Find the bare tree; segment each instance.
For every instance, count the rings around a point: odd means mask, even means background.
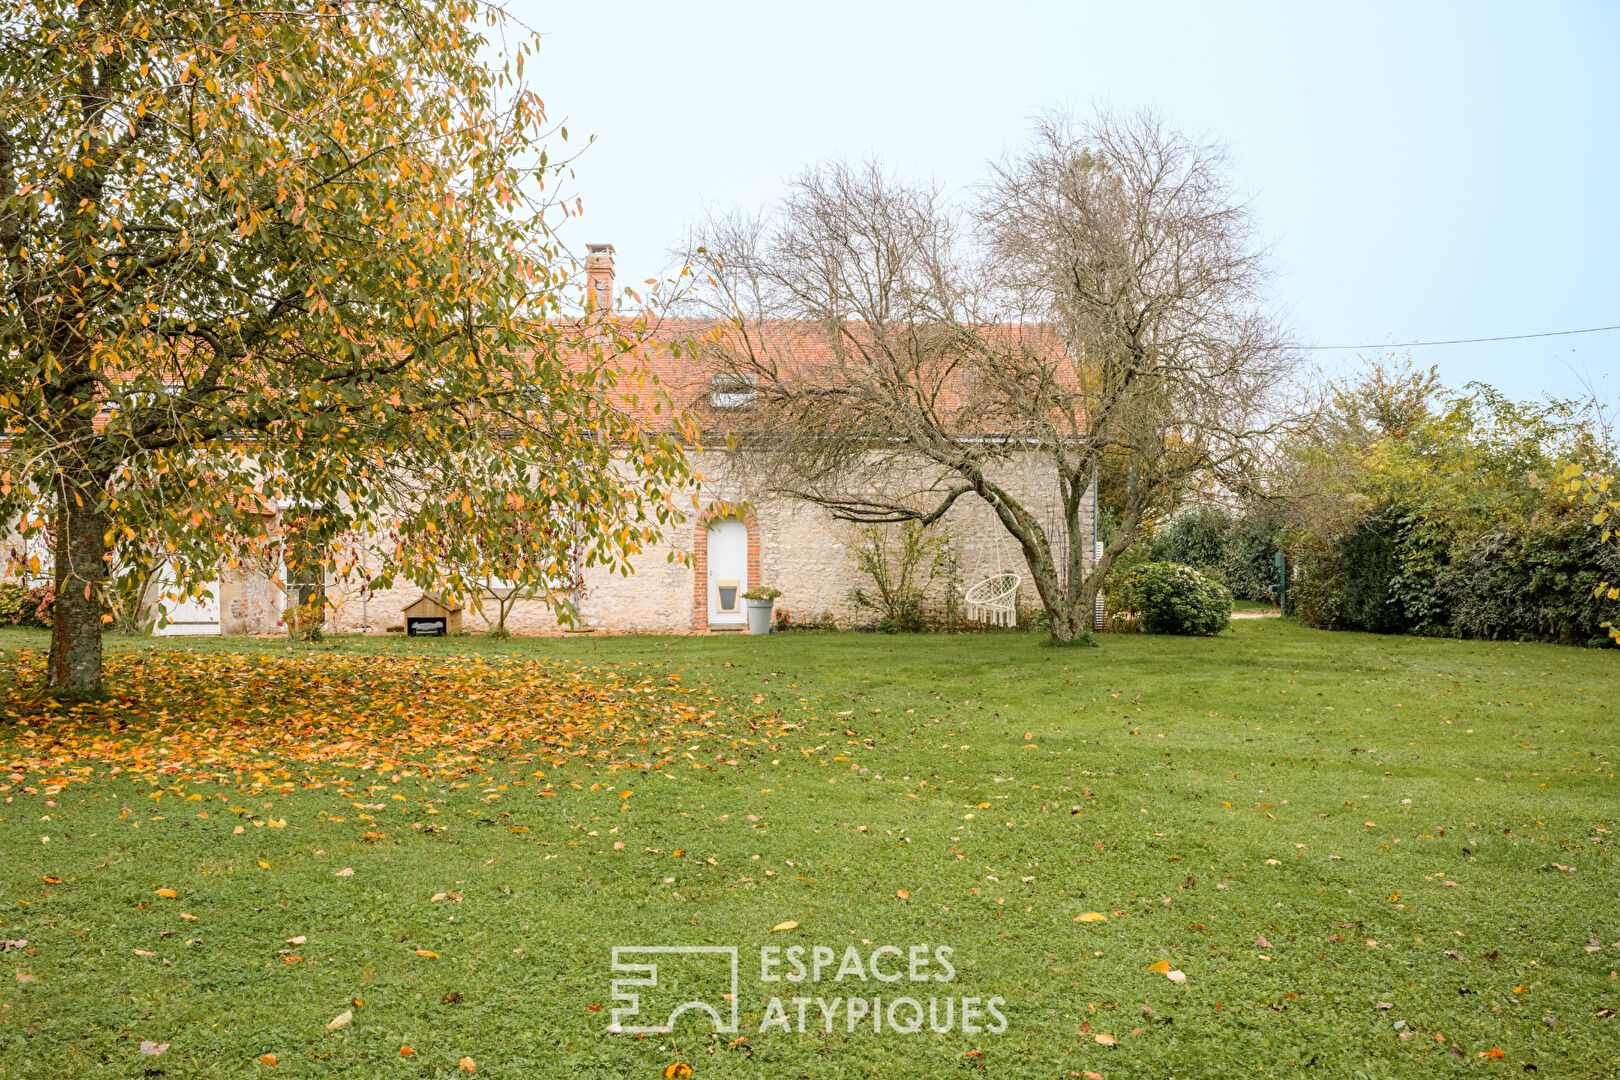
[[[1190,486],[1239,480],[1281,425],[1266,398],[1289,378],[1295,355],[1266,308],[1267,271],[1244,204],[1232,193],[1219,147],[1186,139],[1146,113],[1123,118],[1106,115],[1079,129],[1061,115],[1043,121],[1030,148],[995,167],[970,214],[956,211],[935,187],[900,183],[874,165],[826,164],[803,174],[767,215],[715,215],[697,237],[696,264],[708,272],[707,300],[725,317],[702,345],[719,375],[754,396],[733,433],[772,491],[819,503],[847,521],[933,523],[964,495],[984,500],[1021,549],[1057,641],[1083,639],[1101,582],[1139,521],[1173,507]],[[1093,566],[1084,534],[1088,490],[1098,472],[1106,478],[1120,529]],[[1033,493],[1009,479],[1037,462],[1054,487]]]

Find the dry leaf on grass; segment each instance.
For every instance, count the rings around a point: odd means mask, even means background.
[[[662,769],[676,757],[673,747],[731,735],[731,702],[701,686],[685,686],[678,679],[614,665],[477,657],[197,654],[157,651],[106,656],[105,681],[118,692],[110,704],[92,710],[47,702],[42,722],[16,734],[14,763],[24,772],[57,774],[70,767],[117,768],[126,776],[161,776],[166,783],[205,778],[236,770],[263,778],[272,761],[307,784],[361,771],[430,770],[438,779],[478,772],[490,760],[519,752],[532,764],[555,767],[583,760],[612,769]],[[17,675],[0,690],[0,710],[17,708],[46,665],[45,651],[25,649],[8,652],[6,665]],[[258,706],[271,699],[278,703],[274,723],[264,723]],[[773,715],[744,721],[770,731],[777,722]],[[118,739],[106,738],[111,724],[118,724]],[[281,828],[285,818],[264,824]]]

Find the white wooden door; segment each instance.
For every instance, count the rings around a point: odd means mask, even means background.
[[[709,524],[707,539],[708,619],[709,625],[740,625],[747,621],[742,595],[750,586],[747,577],[747,531],[743,522],[735,518],[723,518]]]
[[[157,636],[185,636],[218,635],[222,632],[219,597],[220,584],[218,580],[204,584],[208,597],[177,601],[170,598],[174,585],[172,576],[165,572],[160,583],[160,605],[167,618],[167,625],[154,628]]]

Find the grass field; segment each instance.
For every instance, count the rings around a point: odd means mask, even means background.
[[[116,642],[114,704],[69,720],[42,720],[30,686],[45,636],[0,632],[11,685],[0,745],[0,938],[28,943],[0,952],[0,1077],[455,1077],[654,1077],[681,1060],[699,1077],[1202,1077],[1314,1073],[1353,1078],[1502,1074],[1620,1076],[1620,796],[1615,653],[1552,647],[1329,635],[1262,618],[1210,640],[1108,636],[1097,649],[1051,649],[1029,634],[897,637],[861,634],[491,641],[338,640],[313,648],[258,641]],[[737,1034],[688,1012],[670,1035],[611,1034],[610,949],[654,945],[738,946]],[[949,1032],[878,1030],[844,1003],[907,996],[956,1009]],[[672,957],[644,1015],[700,994],[725,1012],[712,967]],[[815,982],[761,981],[760,947],[773,946],[825,947],[834,958]],[[964,998],[1000,998],[1005,1031],[988,1012],[976,1034],[961,1030]],[[874,980],[906,969],[913,946],[927,946],[924,982]],[[450,702],[485,725],[459,731]],[[760,1029],[775,996],[788,1020]],[[552,717],[587,719],[557,736]]]

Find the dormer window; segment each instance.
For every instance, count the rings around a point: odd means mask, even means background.
[[[734,409],[745,408],[753,404],[757,395],[757,377],[750,373],[718,373],[710,377],[710,404],[713,409]]]
[[[185,384],[178,382],[162,382],[158,392],[140,391],[130,393],[127,398],[130,405],[139,408],[152,408],[158,406],[165,398],[181,396],[186,390]],[[110,414],[118,408],[117,404],[111,400],[103,403],[100,411],[104,414]]]

